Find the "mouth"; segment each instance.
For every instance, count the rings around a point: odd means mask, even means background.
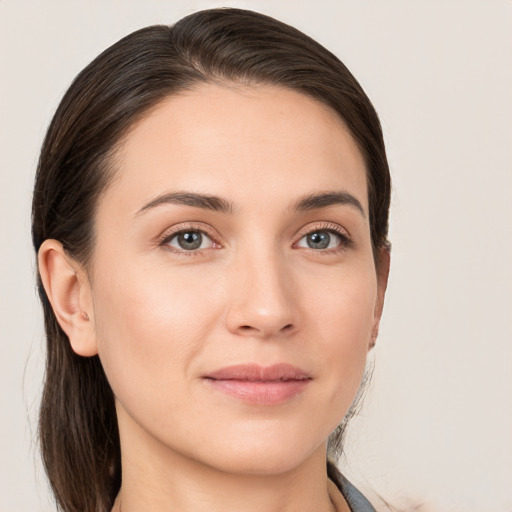
[[[308,385],[312,380],[311,376],[299,368],[288,364],[278,364],[266,367],[254,364],[229,366],[207,374],[203,378],[213,389],[241,401],[257,405],[279,405],[290,401],[302,395]]]

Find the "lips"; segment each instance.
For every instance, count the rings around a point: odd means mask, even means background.
[[[278,405],[294,399],[301,395],[311,381],[311,376],[304,371],[294,366],[287,364],[278,364],[266,367],[253,364],[247,365],[237,365],[219,369],[204,376],[205,381],[215,390],[248,403],[263,405]]]

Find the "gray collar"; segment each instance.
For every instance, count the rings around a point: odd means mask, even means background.
[[[341,493],[349,506],[351,512],[376,512],[374,508],[371,504],[356,487],[347,480],[336,467],[333,462],[329,460],[327,463],[327,472],[330,480],[334,483]]]
[[[352,512],[376,512],[374,508],[371,504],[356,487],[347,480],[344,476],[340,474],[339,488],[344,497]]]

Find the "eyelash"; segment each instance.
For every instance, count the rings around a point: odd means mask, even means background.
[[[178,230],[175,226],[171,231],[166,231],[160,238],[159,236],[158,244],[166,250],[173,253],[186,256],[190,256],[205,255],[205,249],[185,250],[179,250],[169,245],[168,244],[176,237],[183,233],[192,232],[198,232],[208,237],[214,245],[222,246],[217,240],[217,238],[210,229],[203,225],[188,224],[178,227]]]
[[[328,249],[322,249],[304,248],[317,255],[327,255],[337,253],[348,249],[354,244],[348,233],[342,228],[339,225],[327,222],[325,222],[318,225],[308,226],[307,229],[302,231],[294,244],[295,245],[308,235],[317,232],[325,232],[336,235],[340,241],[336,247]]]
[[[205,249],[183,250],[179,250],[168,245],[173,239],[183,233],[192,232],[198,232],[208,237],[217,246],[222,247],[215,236],[210,229],[203,225],[198,225],[190,224],[178,228],[174,227],[171,232],[167,231],[158,238],[158,245],[171,252],[181,255],[188,256],[205,255]],[[325,232],[336,235],[340,240],[339,245],[333,248],[327,249],[318,249],[308,248],[306,249],[318,255],[327,254],[331,254],[346,250],[350,247],[353,243],[347,232],[339,226],[335,224],[325,222],[302,231],[293,245],[294,247],[301,240],[308,235],[317,232]]]

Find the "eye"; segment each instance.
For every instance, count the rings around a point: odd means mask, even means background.
[[[311,231],[305,235],[297,242],[296,246],[299,247],[317,250],[321,250],[340,249],[347,246],[349,243],[348,237],[341,233],[340,233],[333,229],[316,229]]]
[[[210,248],[215,245],[211,238],[207,234],[202,231],[194,229],[186,229],[169,236],[163,241],[162,245],[166,245],[179,251],[192,251]]]
[[[313,249],[328,249],[333,248],[339,245],[340,241],[340,237],[336,234],[325,230],[318,230],[308,234],[300,239],[297,246],[301,247],[305,247]]]

